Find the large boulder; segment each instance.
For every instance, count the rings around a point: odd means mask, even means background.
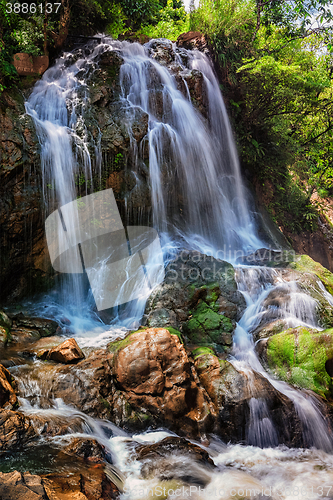
[[[115,350],[112,362],[113,372],[117,386],[123,391],[128,402],[135,408],[143,408],[159,420],[175,428],[191,428],[197,431],[204,428],[209,423],[211,410],[208,399],[192,372],[191,366],[186,352],[177,335],[172,335],[167,329],[157,328],[149,328],[149,329],[132,333],[117,345],[110,346]],[[178,425],[174,426],[177,419]]]
[[[333,389],[332,382],[332,375],[331,366],[333,362],[333,329],[321,331],[304,327],[300,327],[289,329],[260,342],[257,349],[261,357],[273,373],[279,378],[298,387],[312,390],[321,396],[331,398]]]
[[[232,334],[235,328],[235,323],[240,317],[245,308],[245,301],[242,295],[237,289],[233,268],[229,263],[195,252],[182,252],[176,259],[170,262],[166,269],[166,275],[163,283],[154,290],[147,303],[145,320],[149,327],[170,327],[178,330],[183,333],[186,341],[193,345],[213,345],[219,352],[228,351],[232,344]]]
[[[52,280],[50,273],[51,267],[46,258],[46,249],[43,238],[44,232],[42,210],[41,174],[39,152],[40,147],[32,119],[25,112],[24,102],[25,98],[21,91],[13,88],[1,93],[0,114],[0,156],[1,160],[0,175],[0,245],[1,249],[0,264],[0,302],[18,299],[32,291],[42,291]]]

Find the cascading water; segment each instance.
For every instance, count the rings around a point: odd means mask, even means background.
[[[259,373],[269,380],[272,386],[291,400],[302,423],[303,440],[305,445],[312,446],[328,451],[332,451],[332,441],[328,427],[315,399],[305,395],[283,382],[276,380],[266,372],[260,362],[256,353],[252,335],[260,323],[267,323],[273,319],[279,318],[285,321],[286,328],[300,325],[320,329],[316,316],[316,301],[308,295],[300,291],[295,281],[285,281],[278,270],[266,268],[239,268],[236,272],[239,289],[243,294],[248,305],[235,331],[233,346],[233,364],[240,370],[252,370]],[[250,425],[249,440],[251,444],[262,446],[275,446],[277,442],[277,436],[269,417],[265,402],[253,399],[250,403],[251,420]],[[280,301],[274,301],[275,297],[280,297]],[[271,296],[274,300],[268,300]]]
[[[221,259],[229,251],[257,249],[262,243],[256,235],[255,223],[251,218],[245,190],[241,180],[237,154],[219,85],[207,56],[197,51],[178,51],[167,39],[163,41],[169,53],[169,60],[183,69],[183,82],[186,86],[185,75],[193,68],[201,71],[204,82],[203,89],[207,99],[208,126],[192,104],[190,98],[179,90],[176,79],[170,70],[149,57],[149,52],[154,56],[154,40],[143,47],[136,44],[111,45],[121,51],[125,61],[121,68],[120,77],[123,100],[131,106],[140,106],[149,116],[149,165],[153,210],[153,224],[165,238],[181,238],[182,245],[210,254],[218,252]]]

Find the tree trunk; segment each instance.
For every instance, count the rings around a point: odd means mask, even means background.
[[[55,42],[55,49],[61,49],[66,40],[68,34],[71,14],[70,4],[70,0],[61,0],[62,10],[59,22],[59,33],[57,34],[53,32],[51,34]]]

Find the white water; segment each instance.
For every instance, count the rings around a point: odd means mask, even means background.
[[[236,273],[239,289],[243,294],[246,301],[247,307],[235,331],[233,342],[233,365],[240,370],[252,370],[259,373],[269,380],[272,386],[291,400],[302,423],[303,441],[308,446],[312,446],[332,452],[332,440],[328,425],[320,410],[318,401],[313,397],[306,395],[283,382],[275,379],[266,372],[260,362],[256,353],[252,334],[263,318],[269,321],[269,308],[273,309],[273,319],[278,318],[283,319],[288,327],[305,325],[319,330],[315,309],[317,304],[313,298],[300,291],[295,281],[287,282],[283,280],[281,272],[274,269],[254,267],[237,269]],[[250,444],[273,446],[277,444],[277,437],[266,406],[264,401],[253,400],[250,404],[251,417],[250,430]],[[273,306],[265,304],[270,295],[282,298],[282,302],[276,302]]]

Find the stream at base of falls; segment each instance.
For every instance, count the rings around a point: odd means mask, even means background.
[[[247,498],[298,499],[330,498],[333,481],[333,460],[331,434],[316,402],[315,398],[271,377],[263,368],[255,352],[252,333],[265,316],[267,322],[277,317],[286,321],[289,326],[304,325],[319,328],[316,319],[314,299],[299,289],[296,282],[284,280],[282,270],[257,267],[237,267],[236,272],[238,288],[245,297],[247,306],[236,328],[233,348],[230,359],[236,368],[250,374],[256,372],[268,378],[273,386],[292,400],[301,419],[309,448],[288,448],[283,445],[277,446],[277,436],[264,400],[249,400],[250,414],[247,444],[225,444],[215,435],[203,436],[201,442],[192,441],[207,451],[215,466],[200,463],[184,450],[158,454],[151,458],[138,458],[137,450],[143,445],[152,445],[176,434],[165,429],[157,429],[135,434],[126,432],[110,422],[92,418],[65,403],[60,399],[53,399],[48,381],[57,376],[55,371],[50,375],[52,368],[37,360],[29,364],[12,367],[11,371],[18,381],[20,411],[32,417],[42,417],[42,422],[52,421],[69,430],[59,437],[41,437],[40,442],[28,446],[19,456],[7,455],[2,462],[1,470],[28,470],[32,473],[46,473],[55,469],[71,474],[75,468],[72,459],[58,456],[60,450],[74,437],[93,437],[105,448],[107,459],[123,479],[121,499],[175,498],[212,499]],[[79,332],[75,337],[86,352],[105,345],[112,336],[112,326],[108,336],[87,335],[84,339]],[[267,306],[269,295],[282,290],[290,298],[274,308]]]
[[[88,45],[71,54],[64,54],[35,86],[26,104],[27,113],[33,118],[40,143],[46,216],[78,198],[76,179],[84,174],[86,196],[94,192],[94,182],[102,177],[101,130],[97,124],[93,145],[84,118],[89,112],[89,95],[87,82],[94,74],[103,54],[114,52],[122,58],[119,73],[120,126],[127,133],[132,178],[136,187],[142,182],[140,171],[147,175],[152,202],[149,223],[158,231],[165,257],[184,248],[228,260],[225,248],[232,253],[241,249],[244,255],[265,245],[258,236],[257,215],[251,207],[251,197],[242,181],[236,148],[217,79],[207,56],[196,51],[179,50],[169,41],[151,41],[144,47],[136,43],[118,42],[105,38],[101,44]],[[331,430],[318,399],[310,392],[295,388],[275,378],[264,369],[257,355],[253,336],[257,328],[276,320],[283,321],[285,328],[303,326],[320,330],[316,310],[317,301],[280,269],[235,265],[235,274],[238,290],[245,300],[246,306],[233,335],[233,346],[227,360],[245,377],[251,394],[251,381],[258,375],[291,404],[300,424],[302,448],[289,448],[283,445],[264,398],[251,397],[248,402],[249,414],[245,440],[237,444],[224,443],[217,435],[202,434],[201,441],[193,441],[172,451],[159,449],[152,458],[138,453],[142,446],[156,444],[175,434],[164,428],[150,429],[140,433],[130,433],[109,421],[93,418],[53,395],[52,384],[62,382],[55,363],[19,356],[11,345],[3,349],[2,356],[13,357],[15,366],[8,366],[16,380],[20,412],[30,417],[40,439],[30,442],[21,452],[2,455],[0,471],[20,470],[40,474],[57,470],[70,474],[83,464],[60,452],[75,438],[94,438],[104,448],[106,469],[122,491],[120,499],[221,499],[242,498],[302,499],[333,498],[333,452]],[[71,324],[70,333],[62,332],[58,342],[73,336],[86,356],[116,340],[123,339],[130,329],[140,326],[148,294],[118,309],[112,320],[103,322],[96,309],[86,275],[77,273],[65,275],[59,287],[35,302],[31,301],[24,306],[30,315],[57,319],[61,325]],[[193,104],[189,86],[192,75],[200,77],[206,100],[205,118]],[[189,450],[192,442],[208,453],[210,460],[198,461]],[[137,115],[147,127],[139,146],[135,139]],[[134,187],[125,200],[123,222],[128,225]],[[318,281],[318,288],[332,306],[333,298]],[[75,232],[73,215],[63,232]],[[81,392],[88,392],[94,388],[82,383]],[[52,437],[43,431],[49,427],[56,429]],[[160,62],[162,47],[168,60]],[[147,166],[147,143],[149,152],[149,170]],[[114,119],[111,112],[105,121]]]

